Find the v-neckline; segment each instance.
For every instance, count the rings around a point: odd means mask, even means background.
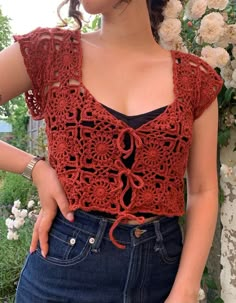
[[[83,79],[83,73],[82,69],[83,65],[83,51],[81,43],[81,32],[82,31],[78,30],[78,51],[80,58],[79,62],[80,66],[78,67],[79,69],[79,73],[80,77],[79,82],[79,86],[82,87],[87,96],[89,96],[91,100],[100,110],[105,112],[111,119],[117,122],[121,125],[122,125],[126,128],[131,129],[136,132],[138,131],[157,120],[161,120],[161,118],[167,114],[167,112],[173,108],[171,107],[175,107],[178,100],[177,87],[175,82],[177,65],[176,60],[176,55],[175,57],[176,52],[175,50],[171,50],[169,51],[171,59],[172,59],[172,77],[173,85],[174,101],[167,105],[162,106],[167,108],[159,115],[150,120],[136,128],[134,128],[130,126],[124,121],[118,118],[109,111],[106,109],[106,105],[97,100],[95,97],[85,85],[84,86]],[[115,111],[117,110],[110,108]],[[156,110],[158,109],[160,108],[156,108]]]

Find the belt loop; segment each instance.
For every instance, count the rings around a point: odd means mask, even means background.
[[[100,250],[101,241],[102,241],[105,231],[107,226],[108,220],[104,218],[102,218],[99,223],[99,225],[100,225],[97,233],[95,239],[94,243],[93,243],[91,251],[95,253],[98,253]]]
[[[160,228],[160,221],[155,221],[153,222],[154,226],[156,235],[156,241],[154,247],[154,251],[156,252],[162,249],[163,249],[163,238]]]

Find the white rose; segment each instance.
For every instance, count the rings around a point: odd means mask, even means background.
[[[232,76],[232,80],[236,82],[236,68],[233,72]]]
[[[230,82],[232,80],[233,68],[232,70],[231,66],[227,65],[227,66],[221,69],[221,73],[220,73],[222,78],[227,82]]]
[[[11,211],[12,213],[12,215],[13,213],[15,217],[19,217],[21,212],[17,207],[13,206]]]
[[[236,44],[236,24],[229,24],[231,25],[227,25],[226,28],[226,33],[229,43]]]
[[[175,37],[177,38],[171,41],[164,41],[161,39],[160,38],[160,42],[159,42],[162,47],[168,50],[176,50],[181,51],[187,53],[188,53],[188,50],[183,41],[182,37],[181,36],[177,36],[179,37]]]
[[[16,200],[15,202],[14,200],[14,207],[16,208],[20,208],[21,204],[20,200]]]
[[[232,50],[232,54],[235,59],[236,59],[236,46],[234,46]]]
[[[229,1],[227,0],[207,0],[208,3],[207,4],[209,9],[211,9],[224,10],[228,4]]]
[[[184,8],[179,0],[169,0],[163,12],[163,16],[166,18],[177,18],[182,10]]]
[[[233,70],[236,69],[236,59],[235,59],[231,61],[231,66]]]
[[[217,58],[216,59],[217,63],[217,67],[221,68],[225,66],[226,66],[226,64],[230,61],[230,57],[228,52],[224,49],[219,47],[217,48],[216,49],[216,54]]]
[[[231,82],[230,80],[229,87],[226,88],[236,88],[236,81],[232,80]]]
[[[35,202],[32,200],[31,199],[28,203],[27,208],[32,208],[34,206]]]
[[[165,19],[162,23],[159,30],[159,34],[160,38],[164,41],[172,41],[176,39],[179,35],[181,31],[181,21],[177,19]]]
[[[227,30],[225,26],[224,27],[224,32],[223,34],[215,44],[216,47],[227,48],[229,44],[229,38],[227,34]]]
[[[199,29],[199,33],[202,38],[204,42],[211,43],[213,43],[217,42],[224,33],[224,21],[222,16],[220,15],[222,14],[217,13],[213,12],[215,13],[211,13],[203,17],[202,21],[201,19],[201,24]]]
[[[5,222],[6,226],[10,229],[13,229],[14,224],[14,220],[9,218],[7,218]]]
[[[204,300],[206,296],[205,297],[205,293],[203,289],[200,289],[199,292],[198,296],[198,300],[200,301]]]
[[[187,19],[194,20],[196,20],[200,18],[205,14],[207,7],[207,0],[191,0],[187,3],[186,8],[185,14],[187,18]]]
[[[19,219],[15,219],[14,222],[14,226],[17,230],[18,229],[22,226],[23,226],[25,222],[23,218],[17,218]]]
[[[16,231],[14,233],[12,230],[8,230],[7,239],[10,240],[18,240],[19,237]]]
[[[21,218],[25,218],[27,216],[28,212],[26,209],[22,209],[24,210],[21,210],[20,215]]]
[[[200,58],[209,64],[212,68],[216,68],[217,67],[216,58],[213,56],[209,57],[200,57]]]
[[[217,63],[216,50],[210,46],[205,46],[207,47],[203,47],[201,53],[201,59],[202,59],[208,63],[212,68],[216,68],[217,67]]]

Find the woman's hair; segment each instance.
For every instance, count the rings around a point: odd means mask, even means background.
[[[159,39],[158,33],[158,29],[160,24],[164,19],[162,13],[168,1],[169,0],[146,0],[149,13],[152,30],[154,38],[155,38],[157,42]],[[60,11],[63,6],[69,2],[69,17],[71,17],[75,20],[79,27],[80,29],[82,26],[82,15],[80,11],[79,10],[80,4],[80,0],[64,0],[59,6],[57,11],[60,18],[66,26],[66,22],[60,17]],[[122,0],[118,1],[116,6],[117,6],[123,2],[128,3],[129,3],[133,0]]]

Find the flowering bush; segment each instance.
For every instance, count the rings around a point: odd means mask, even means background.
[[[18,230],[22,227],[23,227],[26,222],[27,219],[31,220],[33,223],[37,217],[38,213],[39,213],[40,203],[36,204],[33,200],[28,201],[27,209],[21,209],[21,204],[20,200],[16,200],[11,210],[11,215],[7,218],[5,222],[8,229],[7,235],[7,239],[10,240],[18,240],[19,238]]]
[[[200,57],[217,70],[224,80],[224,86],[218,98],[219,103],[220,117],[219,142],[221,146],[228,144],[230,136],[230,129],[236,128],[236,26],[235,22],[236,18],[236,5],[226,0],[191,0],[187,1],[173,0],[169,1],[163,13],[165,17],[164,22],[160,25],[159,32],[161,46],[167,49],[173,49],[185,52],[190,52]]]

